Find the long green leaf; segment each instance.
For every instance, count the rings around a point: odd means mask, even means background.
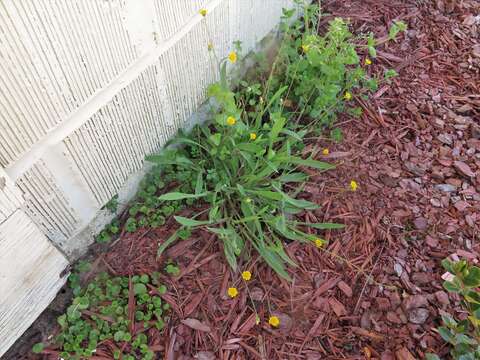
[[[174,216],[174,219],[183,226],[190,227],[200,226],[210,224],[212,223],[209,221],[200,221],[189,218],[184,217],[180,216]]]
[[[164,201],[174,201],[178,200],[189,199],[200,198],[205,196],[209,193],[207,192],[206,192],[198,194],[189,194],[177,192],[170,192],[159,196],[159,200]]]
[[[269,101],[266,106],[262,111],[258,113],[255,123],[256,127],[260,127],[260,123],[263,116],[274,102],[279,99],[282,94],[288,89],[288,85],[281,87],[272,97]]]
[[[280,276],[289,281],[291,281],[291,277],[290,276],[286,271],[281,259],[278,256],[272,249],[263,247],[258,247],[257,250],[269,266]]]
[[[225,258],[226,256],[227,261],[234,271],[238,270],[237,269],[237,263],[235,253],[235,249],[233,245],[229,240],[228,238],[224,237],[222,237],[224,248]]]
[[[273,121],[274,121],[272,128],[269,134],[270,146],[271,149],[273,145],[277,140],[278,136],[284,127],[286,123],[286,119],[279,114],[276,114],[274,117]]]
[[[197,176],[197,179],[195,189],[195,194],[197,195],[202,193],[203,189],[203,173],[201,172],[199,172]]]
[[[269,200],[279,201],[283,199],[282,195],[277,192],[265,190],[258,190],[256,191],[250,191],[250,193],[252,193],[262,197]]]
[[[334,169],[335,165],[320,161],[319,161],[312,159],[303,159],[299,157],[291,156],[277,156],[274,160],[275,162],[284,163],[284,162],[299,165],[305,166],[321,170],[327,170]]]
[[[344,224],[332,223],[295,223],[298,224],[303,225],[315,228],[316,229],[324,230],[337,229],[341,229],[345,228],[345,225]]]
[[[169,246],[173,243],[178,239],[178,232],[184,228],[181,228],[176,231],[165,241],[160,245],[157,251],[157,257],[160,257],[166,249]]]
[[[294,172],[296,173],[284,174],[277,178],[278,181],[287,183],[290,182],[303,182],[307,180],[308,180],[309,176],[307,174],[299,172]]]
[[[300,199],[295,199],[291,197],[278,188],[274,186],[274,189],[282,196],[283,200],[289,204],[301,209],[309,210],[313,210],[318,208],[319,206],[316,204],[312,202],[306,200]]]

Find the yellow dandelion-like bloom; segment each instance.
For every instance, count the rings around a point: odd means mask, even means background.
[[[352,99],[352,95],[351,93],[347,91],[348,92],[345,92],[344,96],[345,100],[349,101],[350,100]]]
[[[243,271],[242,273],[242,277],[245,281],[249,281],[250,280],[252,275],[250,271]]]
[[[232,287],[228,288],[228,289],[227,293],[230,298],[234,298],[238,295],[238,291],[237,288],[233,287]]]
[[[203,8],[202,9],[201,8],[199,12],[204,18],[207,14],[207,9]]]
[[[271,326],[276,328],[277,327],[280,325],[280,319],[276,316],[270,316],[269,321],[268,321]]]
[[[350,185],[351,192],[352,191],[356,191],[358,187],[358,185],[356,181],[355,180],[351,180]]]
[[[236,121],[236,119],[234,117],[230,116],[226,119],[228,120],[226,121],[229,126],[231,126],[235,125]]]
[[[256,133],[250,133],[250,140],[255,140],[257,137]]]
[[[316,238],[315,241],[315,245],[317,248],[321,248],[324,244],[324,241],[320,238]]]
[[[208,46],[208,50],[211,51],[213,50],[214,46],[212,42],[209,42],[207,46]]]
[[[367,65],[367,66],[372,64],[372,63],[371,59],[367,58],[365,60],[365,65]]]
[[[329,149],[328,148],[324,148],[322,152],[323,155],[329,155]]]
[[[233,52],[233,51],[229,53],[228,58],[228,59],[232,64],[236,62],[237,60],[237,56],[236,52]]]
[[[302,45],[301,47],[304,53],[307,53],[309,51],[310,47],[309,45]]]

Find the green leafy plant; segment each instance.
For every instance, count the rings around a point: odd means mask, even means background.
[[[159,196],[160,201],[176,201],[193,200],[205,203],[208,207],[193,218],[174,216],[183,229],[204,226],[222,241],[226,258],[234,270],[237,266],[237,258],[253,247],[281,277],[290,279],[284,264],[295,265],[285,252],[283,246],[284,239],[313,243],[320,237],[305,230],[309,227],[315,229],[342,228],[337,224],[308,224],[295,221],[295,214],[318,208],[317,204],[297,197],[302,185],[309,177],[302,169],[309,167],[321,171],[333,169],[333,165],[302,156],[303,140],[308,131],[319,124],[331,124],[337,111],[345,110],[345,94],[366,79],[361,67],[348,68],[359,63],[352,36],[342,19],[332,21],[325,36],[316,35],[319,6],[305,4],[303,21],[295,21],[291,26],[281,25],[287,30],[277,58],[268,76],[256,83],[241,82],[236,92],[230,89],[225,71],[225,60],[220,67],[221,81],[209,87],[212,121],[194,127],[190,134],[181,133],[169,143],[170,147],[161,154],[146,157],[160,168],[174,166],[181,172],[197,173],[192,192],[172,191]],[[302,114],[316,120],[309,122],[308,128],[297,123]],[[161,246],[160,253],[178,237],[174,235]],[[293,12],[285,11],[284,18],[287,23]]]
[[[114,213],[117,211],[119,203],[118,202],[118,194],[114,196],[113,196],[104,206],[103,208],[108,210],[112,213]]]
[[[178,276],[180,273],[180,268],[176,265],[173,263],[168,263],[165,268],[165,272],[173,276]]]
[[[80,288],[77,277],[70,275],[71,282],[75,287],[75,296],[66,313],[58,317],[57,321],[61,329],[59,335],[52,341],[56,349],[60,348],[60,357],[67,359],[74,359],[87,358],[93,356],[97,348],[107,340],[112,341],[115,345],[115,350],[112,355],[114,359],[136,359],[149,360],[154,358],[155,354],[148,346],[149,340],[146,330],[153,329],[160,332],[164,328],[170,306],[160,298],[167,290],[166,286],[159,281],[159,273],[136,275],[131,278],[125,277],[113,277],[105,273],[100,273],[85,288]],[[44,344],[36,344],[32,351],[39,353],[44,350]],[[81,264],[77,269],[86,271],[86,264]],[[130,309],[135,309],[133,319],[130,314]],[[145,332],[134,331],[139,328],[143,328]]]
[[[141,228],[162,226],[171,215],[182,227],[160,245],[159,256],[174,241],[189,237],[193,228],[203,227],[215,234],[222,243],[227,260],[232,268],[236,269],[238,257],[248,256],[253,249],[280,275],[288,279],[285,264],[296,266],[284,251],[284,241],[320,242],[316,231],[329,228],[321,224],[308,224],[297,221],[296,214],[316,209],[317,205],[299,196],[304,182],[308,180],[307,167],[322,171],[333,169],[334,165],[319,161],[303,154],[305,136],[312,134],[316,135],[326,132],[337,142],[342,140],[341,129],[332,127],[339,112],[347,112],[357,117],[361,115],[361,108],[350,106],[354,96],[364,97],[370,91],[376,90],[379,82],[375,77],[369,77],[361,64],[357,50],[367,50],[371,56],[375,56],[376,39],[372,35],[355,37],[349,31],[347,22],[339,18],[332,20],[322,35],[318,33],[320,10],[319,5],[297,0],[302,16],[293,21],[296,10],[283,10],[282,25],[283,37],[273,64],[269,66],[264,56],[253,55],[260,62],[243,80],[233,81],[227,77],[227,64],[237,62],[237,53],[232,52],[219,63],[220,82],[210,85],[208,93],[211,110],[211,121],[195,126],[189,134],[180,131],[178,135],[161,154],[147,157],[155,166],[141,183],[137,196],[128,211],[128,216],[122,228],[125,232],[134,232]],[[120,229],[119,223],[113,223],[99,234],[98,241],[109,242]],[[177,215],[187,206],[198,208],[197,215],[188,218]],[[396,36],[404,27],[399,22],[391,35]],[[241,44],[237,42],[234,49],[241,53]]]
[[[395,40],[395,39],[399,33],[404,32],[407,30],[407,25],[402,21],[395,21],[391,27],[390,26],[389,34],[388,36],[390,40]]]
[[[32,348],[32,352],[37,354],[40,353],[44,350],[44,344],[42,343],[36,343]]]
[[[452,279],[447,280],[443,283],[443,287],[449,292],[458,294],[461,298],[461,304],[467,314],[466,318],[459,321],[447,314],[442,316],[443,326],[436,329],[442,338],[452,347],[450,353],[453,359],[466,360],[480,359],[480,293],[478,289],[480,286],[480,268],[469,264],[464,260],[453,262],[446,259],[442,261],[443,267],[452,275]],[[427,358],[431,360],[440,358],[437,355],[429,354]]]

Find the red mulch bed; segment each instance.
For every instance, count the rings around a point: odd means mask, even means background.
[[[355,31],[365,33],[372,31],[379,37],[385,36],[393,20],[405,20],[410,30],[398,40],[384,44],[369,71],[382,75],[385,69],[394,68],[401,74],[389,84],[383,84],[370,101],[357,103],[366,110],[360,119],[344,118],[340,120],[345,139],[341,144],[332,144],[321,138],[315,143],[319,148],[328,147],[331,155],[318,157],[338,163],[338,170],[314,175],[305,190],[305,196],[321,205],[320,210],[304,215],[306,221],[334,221],[348,224],[346,230],[324,233],[330,244],[324,250],[298,243],[289,244],[287,251],[299,266],[291,269],[292,284],[280,279],[256,257],[241,267],[254,275],[247,286],[238,273],[232,273],[215,238],[205,231],[197,230],[189,240],[178,242],[157,263],[156,254],[158,243],[169,237],[173,223],[167,224],[164,228],[122,237],[104,261],[113,273],[124,274],[162,269],[168,257],[177,261],[182,271],[177,278],[165,277],[170,292],[164,298],[172,304],[173,314],[162,344],[166,350],[165,359],[418,359],[430,350],[445,355],[448,350],[433,329],[439,325],[439,315],[444,310],[459,316],[458,299],[442,290],[440,261],[450,254],[477,262],[480,218],[480,46],[478,42],[480,27],[480,3],[470,0],[459,1],[452,7],[450,1],[376,0],[337,0],[322,3],[323,12],[333,14],[322,19],[322,26],[334,16],[349,18]],[[281,318],[281,327],[273,331],[267,323],[271,313]],[[226,297],[227,287],[236,285],[241,293],[234,300]],[[358,181],[359,189],[355,192],[347,191],[351,179]],[[262,321],[256,325],[253,303]]]

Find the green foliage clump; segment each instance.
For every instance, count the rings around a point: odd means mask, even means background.
[[[480,268],[469,264],[464,259],[453,263],[446,258],[442,263],[443,267],[454,277],[444,282],[443,287],[449,292],[458,294],[461,298],[461,304],[467,314],[466,318],[460,321],[456,320],[450,315],[442,315],[443,326],[436,329],[442,338],[452,347],[450,353],[453,359],[464,360],[469,360],[480,359],[480,294],[478,290],[480,286]],[[439,359],[438,355],[428,354],[427,359],[432,360]]]
[[[316,204],[298,197],[302,184],[310,178],[303,169],[311,168],[321,171],[333,169],[333,165],[303,156],[304,139],[307,134],[332,125],[336,114],[349,108],[347,97],[353,89],[368,85],[369,79],[360,65],[354,38],[341,18],[333,20],[324,36],[317,35],[318,6],[306,5],[303,19],[289,24],[294,11],[284,11],[284,36],[278,55],[267,76],[261,76],[252,84],[242,80],[234,91],[228,83],[225,69],[227,58],[221,63],[221,81],[210,86],[208,91],[211,107],[211,121],[195,126],[189,134],[181,133],[169,144],[173,145],[159,155],[148,156],[148,160],[160,167],[176,165],[179,170],[197,174],[191,191],[171,191],[160,196],[159,200],[172,202],[190,200],[205,202],[209,208],[193,218],[174,216],[183,229],[204,226],[222,241],[226,258],[232,268],[236,269],[238,257],[253,248],[282,277],[290,279],[284,265],[296,266],[283,249],[283,239],[293,240],[318,244],[319,236],[306,231],[307,226],[318,230],[341,228],[340,224],[307,224],[295,220],[295,214],[318,208]],[[337,141],[341,141],[341,129],[333,129],[331,135]],[[179,236],[175,234],[159,248],[159,253]],[[299,124],[299,118],[309,118],[308,124]]]
[[[79,359],[88,358],[94,355],[97,348],[101,343],[107,340],[113,341],[117,349],[112,354],[114,359],[136,359],[149,360],[154,358],[154,352],[148,347],[148,332],[131,332],[132,328],[142,327],[146,330],[154,328],[160,331],[164,328],[170,306],[159,297],[167,292],[166,286],[159,282],[159,273],[136,275],[132,277],[130,282],[129,277],[113,277],[105,273],[98,274],[93,281],[83,288],[79,288],[78,273],[73,273],[70,277],[70,284],[74,286],[75,297],[64,315],[59,316],[57,320],[61,330],[53,342],[56,348],[60,348],[59,356],[65,359]],[[132,326],[129,316],[129,291],[133,292],[135,303],[134,325]],[[38,353],[44,351],[44,345],[40,343],[35,345],[31,351]],[[82,263],[80,267],[85,270],[86,263]]]
[[[130,208],[123,230],[131,233],[145,227],[155,227],[163,225],[168,217],[173,216],[182,227],[162,244],[158,250],[159,256],[174,240],[187,238],[195,227],[204,226],[221,240],[228,263],[236,270],[238,257],[249,254],[253,247],[279,275],[289,279],[284,265],[296,266],[284,251],[283,243],[284,239],[318,244],[321,239],[306,228],[323,229],[342,228],[337,224],[308,224],[297,221],[295,215],[318,208],[316,204],[298,197],[303,185],[309,178],[307,168],[323,171],[332,170],[335,166],[304,155],[304,139],[309,135],[328,134],[333,141],[340,142],[344,138],[340,129],[333,126],[338,113],[345,112],[357,117],[361,115],[361,108],[351,106],[353,96],[365,97],[368,92],[377,89],[379,80],[368,75],[361,63],[358,50],[365,49],[374,58],[376,41],[372,34],[360,38],[352,35],[345,20],[338,18],[331,21],[323,35],[318,34],[319,6],[296,0],[302,11],[298,20],[293,20],[296,10],[284,10],[281,27],[283,36],[276,58],[270,67],[264,56],[257,54],[258,66],[243,80],[233,83],[227,78],[227,62],[237,62],[237,52],[232,52],[219,63],[220,81],[211,85],[207,91],[211,108],[210,121],[197,125],[188,134],[180,131],[178,135],[161,154],[146,157],[155,166],[142,182],[137,197]],[[199,204],[203,207],[194,218],[175,216],[182,208]],[[100,242],[109,241],[119,227],[114,222],[97,237]],[[399,22],[391,32],[394,37],[405,27]],[[241,52],[241,44],[237,42],[234,49]],[[391,78],[394,74],[390,72],[385,74],[385,79]]]

